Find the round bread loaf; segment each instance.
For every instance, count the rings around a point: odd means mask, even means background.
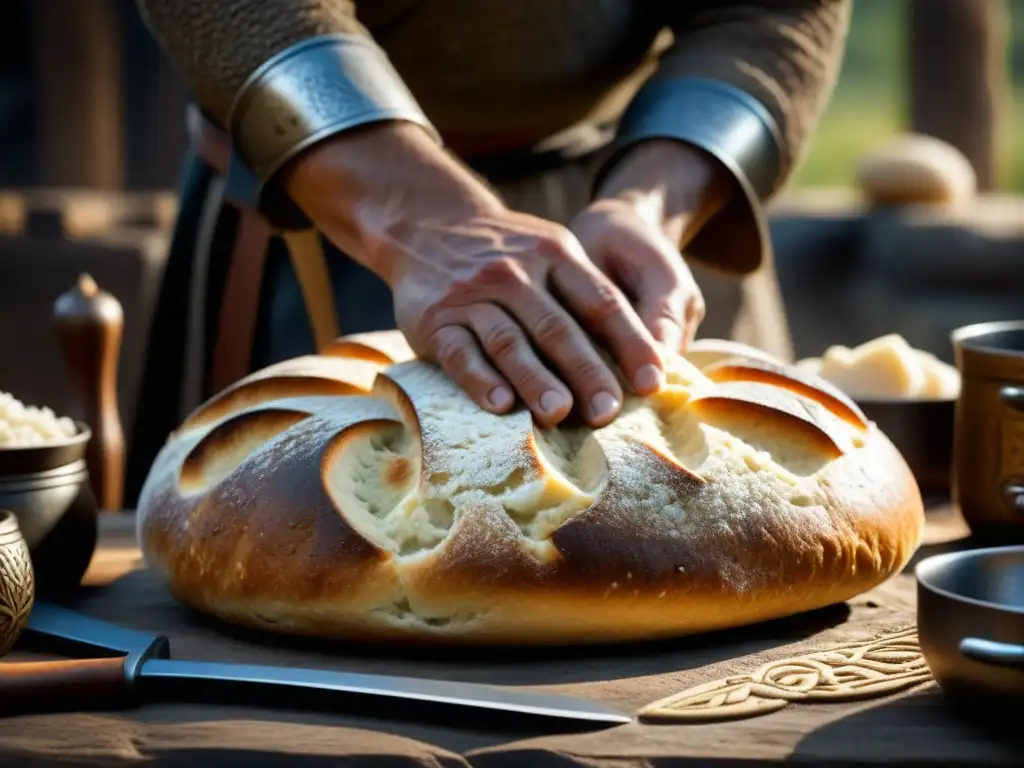
[[[927,203],[958,204],[966,202],[974,196],[977,184],[976,174],[968,159],[954,146],[931,136],[916,134],[905,134],[867,154],[861,159],[858,170],[858,183],[867,198],[873,203],[881,205],[923,204]]]
[[[689,634],[761,621],[842,602],[880,583],[903,568],[918,544],[923,524],[922,500],[913,477],[896,449],[844,394],[823,381],[735,343],[699,342],[691,353],[702,369],[680,356],[672,361],[668,386],[654,396],[627,397],[620,417],[601,430],[579,425],[540,430],[525,409],[500,417],[479,409],[436,366],[417,360],[397,332],[344,337],[320,354],[287,361],[253,374],[202,405],[171,435],[147,477],[138,508],[138,538],[146,558],[181,602],[230,622],[277,632],[349,639],[495,643],[603,642]]]

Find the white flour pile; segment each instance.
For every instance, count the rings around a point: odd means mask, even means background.
[[[61,440],[74,436],[77,430],[72,420],[66,417],[59,417],[48,407],[27,406],[8,393],[0,391],[0,447],[18,447],[43,444]]]

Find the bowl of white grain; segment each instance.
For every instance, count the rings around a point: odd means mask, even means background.
[[[10,394],[0,390],[0,478],[12,475],[20,475],[63,468],[77,461],[84,461],[91,433],[88,427],[65,416],[58,416],[50,407],[25,404]]]
[[[30,553],[36,576],[37,592],[61,591],[78,586],[95,549],[97,504],[90,486],[85,454],[92,434],[86,425],[55,413],[48,407],[23,403],[11,394],[0,391],[0,508],[14,513]]]

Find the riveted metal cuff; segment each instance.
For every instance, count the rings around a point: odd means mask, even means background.
[[[629,148],[642,141],[654,139],[674,139],[691,144],[709,153],[725,166],[734,177],[738,191],[718,214],[709,221],[686,247],[686,254],[710,267],[733,273],[746,274],[757,269],[764,259],[769,243],[769,237],[762,209],[763,202],[776,186],[781,166],[779,130],[771,114],[759,101],[745,91],[721,82],[698,78],[666,78],[651,80],[640,89],[622,117],[612,154],[597,182]]]
[[[333,135],[375,122],[402,120],[422,125],[440,144],[440,138],[382,49],[370,39],[362,36],[337,34],[313,38],[288,48],[267,61],[249,77],[236,96],[228,115],[227,127],[238,153],[256,180],[259,198],[265,198],[264,188],[287,162],[304,150]]]

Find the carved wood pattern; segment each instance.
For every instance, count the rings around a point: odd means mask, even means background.
[[[24,630],[34,601],[34,574],[28,548],[23,539],[13,515],[0,511],[0,656],[6,655]]]
[[[644,707],[639,714],[642,719],[670,722],[706,722],[747,718],[776,711],[794,703],[844,702],[875,698],[905,690],[931,680],[931,675],[918,643],[917,631],[916,627],[871,640],[766,663],[750,674],[734,676],[690,688]]]

